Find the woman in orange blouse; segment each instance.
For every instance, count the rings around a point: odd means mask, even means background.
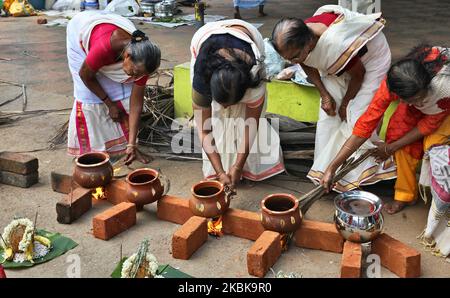
[[[416,168],[423,155],[430,147],[445,143],[450,133],[450,64],[448,64],[450,56],[449,49],[422,45],[417,47],[404,58],[391,66],[386,78],[382,83],[366,112],[358,120],[353,130],[352,136],[348,138],[338,154],[328,167],[320,183],[329,190],[331,186],[336,171],[343,163],[351,155],[369,138],[380,122],[390,103],[399,99],[400,103],[389,121],[386,137],[386,143],[381,142],[377,143],[377,159],[381,161],[386,160],[389,156],[394,155],[397,168],[397,180],[395,186],[395,196],[393,202],[385,205],[385,209],[388,213],[393,214],[403,209],[406,205],[414,203],[418,188],[416,180]]]

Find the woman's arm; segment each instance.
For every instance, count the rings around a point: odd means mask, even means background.
[[[225,172],[222,165],[219,153],[218,153],[215,145],[215,141],[212,132],[212,122],[211,124],[212,111],[211,107],[207,108],[200,106],[193,102],[192,107],[193,107],[194,117],[198,131],[202,147],[211,163],[220,181],[225,184],[232,184],[228,176]],[[193,89],[193,98],[201,97],[201,95]]]
[[[125,164],[129,164],[137,158],[139,158],[141,162],[145,163],[149,162],[145,157],[138,153],[137,146],[137,136],[139,128],[140,117],[142,112],[144,99],[145,86],[141,86],[134,84],[132,88],[130,99],[129,127],[129,138],[127,148],[127,154],[125,160]]]
[[[315,85],[319,92],[322,99],[322,103],[321,107],[327,114],[331,116],[335,116],[336,114],[336,103],[334,99],[330,94],[323,84],[322,80],[321,79],[319,71],[316,69],[303,64],[301,64],[301,66],[313,84]]]
[[[237,184],[240,179],[242,174],[242,170],[245,164],[249,154],[251,148],[256,137],[258,131],[259,123],[260,118],[264,104],[262,102],[258,107],[252,108],[248,106],[246,107],[245,116],[246,126],[245,124],[244,140],[241,142],[239,144],[238,152],[236,160],[229,172],[233,184]],[[265,97],[265,94],[262,96]]]
[[[346,93],[343,98],[339,110],[339,115],[342,121],[346,121],[346,109],[350,101],[356,96],[360,89],[366,72],[365,68],[360,59],[356,56],[354,65],[350,69],[346,71],[351,77]]]
[[[94,93],[98,97],[106,104],[109,110],[109,114],[113,121],[118,122],[121,120],[121,116],[120,110],[117,106],[108,96],[96,78],[96,72],[89,68],[88,64],[84,61],[79,71],[79,75],[81,79],[88,89]]]

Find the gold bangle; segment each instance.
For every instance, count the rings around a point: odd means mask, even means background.
[[[349,150],[350,151],[355,151],[351,149],[351,148],[344,144],[343,147]]]

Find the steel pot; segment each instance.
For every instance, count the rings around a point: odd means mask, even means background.
[[[382,208],[382,200],[377,196],[368,192],[357,190],[345,192],[335,197],[334,202],[336,210],[335,209],[334,219],[336,228],[345,239],[354,242],[363,243],[370,242],[378,236],[382,230],[384,221],[383,216],[381,212]]]
[[[158,17],[164,18],[165,17],[172,17],[174,14],[174,5],[173,1],[166,1],[168,0],[155,4],[154,8],[155,16]]]

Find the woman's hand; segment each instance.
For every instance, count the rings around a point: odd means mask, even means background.
[[[328,94],[320,96],[322,97],[321,104],[321,108],[330,116],[335,116],[336,114],[336,103],[333,97],[330,97],[332,96]]]
[[[386,160],[392,155],[394,151],[392,147],[388,144],[384,142],[374,142],[374,143],[377,147],[375,153],[375,158],[377,162],[381,162]]]
[[[241,179],[242,175],[242,170],[240,167],[233,165],[230,170],[229,175],[231,178],[231,182],[233,187],[239,183]]]
[[[231,177],[227,174],[224,172],[221,173],[217,175],[219,180],[223,185],[227,186],[227,185],[231,186],[232,182]]]
[[[347,108],[348,104],[341,104],[340,108],[339,109],[338,113],[342,121],[346,121],[347,118],[346,117]]]
[[[321,180],[320,181],[320,185],[322,185],[325,189],[327,194],[329,192],[333,186],[333,181],[335,174],[335,170],[334,170],[329,166],[326,170]]]
[[[125,160],[124,161],[125,165],[129,165],[136,159],[142,163],[147,164],[152,160],[151,156],[149,156],[143,153],[137,149],[136,145],[127,145],[126,154]]]
[[[120,122],[122,117],[122,113],[115,102],[112,102],[109,98],[104,101],[104,102],[107,106],[109,111],[109,115],[115,123],[116,122]]]

